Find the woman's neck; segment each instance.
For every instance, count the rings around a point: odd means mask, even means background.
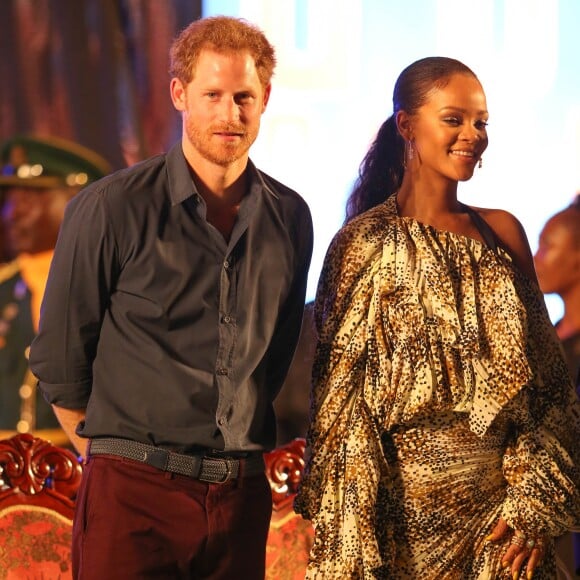
[[[458,213],[463,210],[457,198],[457,182],[442,181],[436,182],[432,180],[426,181],[418,179],[404,178],[397,195],[397,202],[401,215],[411,217],[428,222],[434,217]]]

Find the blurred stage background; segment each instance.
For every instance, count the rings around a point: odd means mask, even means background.
[[[479,75],[488,96],[490,144],[482,168],[471,181],[460,186],[460,198],[468,204],[505,208],[521,218],[534,251],[541,227],[548,217],[569,203],[580,186],[580,34],[580,2],[574,0],[254,0],[0,0],[0,141],[19,132],[68,137],[96,150],[118,168],[167,149],[180,136],[180,120],[168,97],[167,47],[178,31],[200,15],[227,14],[244,17],[262,27],[278,50],[279,65],[274,79],[272,96],[252,158],[264,170],[299,191],[311,206],[315,224],[315,247],[307,299],[313,299],[326,246],[344,218],[344,202],[367,147],[380,123],[392,112],[391,93],[398,73],[412,61],[430,54],[460,58]],[[554,322],[562,312],[558,297],[546,298]]]

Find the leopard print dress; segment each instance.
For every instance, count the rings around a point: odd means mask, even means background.
[[[515,268],[506,252],[471,238],[443,231],[399,215],[394,196],[350,222],[335,237],[328,250],[318,289],[315,311],[319,336],[313,372],[312,421],[308,436],[310,459],[294,508],[313,523],[316,535],[306,578],[345,579],[364,578],[462,580],[503,578],[501,559],[511,539],[511,531],[498,543],[484,541],[501,515],[512,528],[530,535],[559,535],[580,522],[579,468],[580,406],[568,376],[565,360],[538,287]],[[534,579],[555,578],[554,548],[550,543]]]

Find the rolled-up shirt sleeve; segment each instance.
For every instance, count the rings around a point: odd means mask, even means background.
[[[97,183],[88,187],[71,200],[67,206],[56,246],[42,303],[39,331],[31,346],[29,362],[32,371],[39,381],[39,387],[48,403],[68,409],[85,409],[91,392],[92,380],[92,365],[97,350],[101,325],[115,281],[118,264],[115,238],[104,195]]]

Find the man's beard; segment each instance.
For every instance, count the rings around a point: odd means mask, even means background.
[[[185,123],[185,128],[187,136],[191,144],[203,158],[219,166],[226,166],[238,160],[246,154],[257,137],[257,129],[252,133],[248,133],[245,128],[233,123],[210,127],[207,131],[203,131],[188,117]],[[225,142],[215,143],[211,141],[218,138],[213,136],[215,132],[225,132],[236,133],[239,135],[234,142],[229,143]]]

